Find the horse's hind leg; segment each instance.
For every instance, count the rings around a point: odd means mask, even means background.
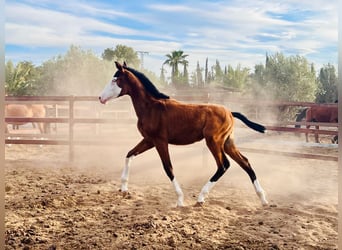
[[[225,147],[224,148],[226,153],[244,169],[249,176],[254,186],[256,192],[259,197],[260,198],[263,205],[267,205],[269,203],[266,199],[265,193],[258,181],[256,175],[249,162],[247,158],[241,154],[239,150],[236,147],[233,140],[234,139],[228,138],[225,143]]]
[[[127,193],[128,191],[128,187],[129,171],[131,163],[134,157],[135,156],[144,152],[152,148],[153,148],[154,145],[150,142],[147,141],[143,139],[143,140],[136,145],[133,149],[129,151],[126,157],[125,166],[122,173],[121,178],[121,187],[120,191],[124,193]]]
[[[222,146],[223,142],[215,141],[213,138],[209,139],[207,137],[206,142],[208,147],[214,157],[216,161],[217,166],[217,170],[215,173],[207,183],[202,188],[198,198],[197,203],[198,204],[200,205],[204,203],[205,198],[209,193],[209,192],[213,187],[219,179],[226,171],[229,168],[230,164],[223,150]]]

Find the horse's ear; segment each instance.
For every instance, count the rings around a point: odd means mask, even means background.
[[[122,66],[119,62],[115,61],[115,64],[118,70],[121,71],[123,70],[123,67]]]
[[[127,64],[125,60],[123,63],[124,68],[125,67],[127,67]]]

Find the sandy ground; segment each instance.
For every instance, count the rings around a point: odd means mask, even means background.
[[[135,158],[132,165],[129,187],[131,193],[124,198],[119,191],[121,170],[124,164],[124,156],[140,139],[136,139],[111,146],[76,146],[75,162],[68,163],[68,148],[63,146],[43,146],[14,145],[6,148],[6,194],[5,198],[6,216],[6,249],[207,249],[337,249],[337,162],[286,157],[270,154],[246,153],[270,202],[269,207],[262,207],[247,176],[236,163],[232,162],[231,167],[212,190],[203,207],[194,207],[200,189],[215,172],[215,164],[202,142],[193,145],[181,147],[170,146],[170,150],[176,176],[184,191],[186,207],[176,208],[176,195],[170,182],[163,171],[159,158],[155,150],[151,150]],[[305,145],[302,138],[275,134],[267,135],[252,134],[237,134],[237,144],[242,147],[269,148],[287,151],[301,151],[325,155],[337,156],[337,148]]]

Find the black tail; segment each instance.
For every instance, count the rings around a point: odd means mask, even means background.
[[[303,109],[300,113],[298,113],[296,118],[296,122],[299,122],[303,120],[306,116],[306,112],[308,108]],[[301,126],[299,125],[295,125],[295,128],[300,128]]]
[[[261,133],[265,133],[266,129],[264,126],[251,121],[246,117],[240,113],[236,112],[232,112],[233,117],[237,118],[243,122],[249,127]]]

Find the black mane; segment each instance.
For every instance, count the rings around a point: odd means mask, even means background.
[[[143,85],[146,91],[147,91],[154,97],[158,99],[169,99],[169,96],[166,95],[160,92],[159,91],[151,81],[142,73],[132,68],[128,67],[123,67],[135,75],[140,81]]]

